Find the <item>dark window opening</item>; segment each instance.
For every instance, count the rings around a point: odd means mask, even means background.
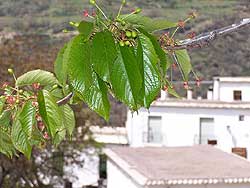
[[[217,145],[217,140],[208,140],[208,145],[214,145],[212,146]]]
[[[235,90],[234,92],[233,90],[233,94],[234,100],[238,101],[241,100],[242,100],[242,92],[239,90]]]
[[[239,121],[244,121],[244,117],[246,116],[242,115],[239,115]]]
[[[99,175],[101,179],[106,179],[107,177],[107,156],[103,154],[99,155]]]

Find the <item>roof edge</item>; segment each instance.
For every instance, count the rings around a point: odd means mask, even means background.
[[[147,185],[197,185],[214,184],[225,184],[250,183],[250,177],[248,178],[244,177],[240,177],[238,178],[212,178],[188,179],[179,179],[161,180],[149,180],[147,183]]]
[[[124,160],[117,155],[112,149],[106,149],[108,148],[104,149],[104,152],[108,157],[110,159],[123,171],[129,176],[136,182],[140,185],[142,186],[147,185],[149,181],[147,177],[146,177],[135,169],[134,167],[130,165]]]

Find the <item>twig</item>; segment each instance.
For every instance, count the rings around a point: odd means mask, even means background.
[[[62,100],[57,101],[58,106],[61,106],[67,104],[73,96],[74,95],[73,92],[69,93],[68,95],[61,99]]]
[[[243,27],[250,25],[250,18],[245,18],[247,19],[243,19],[240,23],[234,24],[230,26],[215,30],[208,33],[205,33],[197,36],[192,39],[186,39],[178,42],[180,43],[174,46],[164,46],[164,49],[172,51],[173,50],[189,49],[196,48],[201,48],[210,44],[210,42],[211,42],[219,37],[236,31]]]

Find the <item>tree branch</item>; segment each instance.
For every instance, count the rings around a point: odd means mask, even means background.
[[[213,41],[219,37],[236,31],[246,26],[250,25],[250,18],[245,18],[247,19],[243,19],[240,23],[234,24],[230,26],[224,27],[220,29],[215,30],[207,33],[204,33],[195,37],[192,39],[186,39],[179,42],[180,43],[174,46],[164,46],[163,48],[166,50],[171,50],[169,51],[175,50],[188,49],[197,48],[201,48],[208,45]]]
[[[164,49],[168,51],[179,50],[184,49],[201,48],[205,46],[207,46],[213,41],[219,37],[225,35],[229,34],[238,30],[246,26],[250,25],[250,18],[245,18],[247,19],[243,19],[240,23],[234,24],[230,26],[225,27],[206,33],[201,34],[197,36],[192,39],[187,39],[179,41],[179,44],[178,44],[174,46],[167,45],[163,46]],[[74,95],[72,91],[71,93],[66,96],[62,99],[58,101],[57,102],[57,103],[59,106],[67,104],[73,96]]]
[[[73,96],[74,95],[73,92],[69,93],[68,95],[61,99],[62,100],[57,101],[57,104],[60,106],[67,104]]]

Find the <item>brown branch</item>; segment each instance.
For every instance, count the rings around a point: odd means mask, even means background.
[[[214,41],[216,39],[221,36],[229,34],[238,30],[246,26],[250,25],[250,18],[245,18],[247,19],[243,19],[240,23],[234,24],[230,26],[219,29],[206,33],[197,36],[192,39],[186,39],[179,42],[180,43],[174,46],[164,46],[163,48],[166,50],[171,50],[169,51],[175,50],[188,49],[197,48],[201,48],[210,44],[210,42]]]
[[[60,106],[67,104],[73,96],[74,95],[73,92],[69,93],[68,95],[61,99],[62,100],[57,101],[57,104]]]

